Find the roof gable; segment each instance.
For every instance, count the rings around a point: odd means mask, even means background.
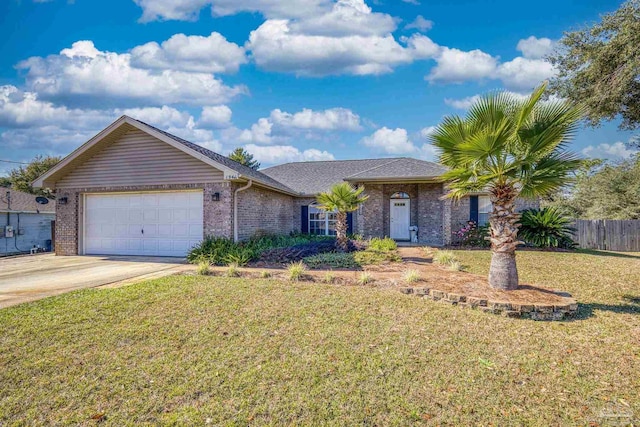
[[[112,143],[133,129],[140,130],[209,165],[223,172],[224,179],[232,180],[241,178],[254,180],[258,183],[286,193],[295,193],[289,187],[261,173],[198,145],[175,136],[150,125],[127,116],[122,116],[113,123],[70,154],[49,171],[34,181],[34,187],[49,187],[54,188],[57,182],[69,173],[76,167],[86,161],[108,144]]]

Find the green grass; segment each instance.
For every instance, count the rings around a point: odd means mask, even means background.
[[[522,251],[518,256],[522,280],[570,291],[583,305],[579,319],[571,322],[540,322],[504,318],[427,301],[391,290],[314,283],[204,276],[175,276],[115,289],[83,290],[0,311],[0,425],[94,425],[92,415],[105,414],[103,425],[373,425],[586,425],[592,421],[605,425],[597,416],[602,410],[629,410],[640,418],[640,256],[630,257]],[[457,258],[474,273],[487,273],[489,253],[481,251],[456,251]]]

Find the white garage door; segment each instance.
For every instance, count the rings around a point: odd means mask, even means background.
[[[84,254],[109,255],[181,256],[185,256],[190,248],[203,239],[203,191],[191,192],[141,193],[87,195],[85,199],[84,244]]]

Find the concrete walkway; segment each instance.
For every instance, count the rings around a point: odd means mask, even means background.
[[[178,258],[148,257],[82,256],[58,257],[52,254],[25,256],[10,258],[0,258],[0,308],[6,307],[63,293],[78,289],[94,287],[126,281],[138,278],[159,277],[176,273],[186,268],[184,259]]]

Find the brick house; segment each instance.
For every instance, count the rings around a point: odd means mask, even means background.
[[[213,235],[238,240],[247,239],[257,233],[287,234],[291,232],[333,234],[335,215],[323,212],[315,207],[315,196],[338,182],[346,181],[364,187],[369,199],[359,210],[349,215],[349,230],[367,237],[388,236],[398,240],[410,240],[410,227],[416,226],[418,242],[431,245],[443,245],[451,242],[452,232],[471,219],[482,223],[487,221],[490,204],[486,195],[479,194],[455,203],[443,198],[445,187],[440,177],[445,168],[435,163],[410,158],[397,158],[289,163],[257,171],[233,161],[226,157],[127,116],[123,116],[70,154],[57,165],[34,182],[34,186],[52,188],[56,194],[56,254],[61,255],[92,254],[182,256],[205,236]]]

